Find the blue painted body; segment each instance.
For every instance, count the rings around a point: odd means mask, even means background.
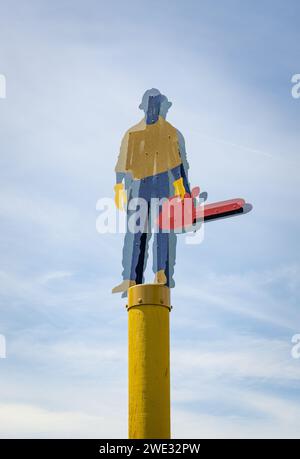
[[[123,280],[132,279],[138,284],[144,282],[144,272],[147,264],[149,242],[153,233],[153,273],[164,270],[167,278],[167,286],[172,287],[175,285],[173,277],[176,254],[177,235],[173,232],[165,232],[156,229],[155,233],[151,227],[150,222],[154,222],[158,216],[159,209],[155,209],[156,215],[150,215],[153,210],[150,204],[152,198],[160,199],[169,197],[174,195],[174,191],[173,182],[182,177],[186,192],[190,192],[190,188],[188,180],[188,164],[186,159],[186,155],[184,138],[178,130],[178,142],[182,164],[166,172],[138,180],[133,180],[130,174],[117,173],[116,178],[117,184],[125,180],[125,186],[128,195],[127,214],[127,226],[128,221],[135,211],[129,209],[132,199],[142,198],[147,202],[148,210],[148,215],[147,228],[141,231],[134,233],[130,232],[128,226],[124,242],[122,265],[123,265]],[[167,98],[155,89],[153,89],[145,92],[140,108],[145,111],[145,118],[146,124],[153,124],[157,122],[160,116],[166,119],[166,115],[171,105]]]
[[[151,205],[151,198],[160,199],[170,197],[169,177],[169,173],[165,172],[139,180],[133,180],[128,190],[128,208],[132,199],[141,198],[147,202],[148,208],[148,216],[147,227],[142,231],[136,233],[132,233],[127,229],[125,237],[123,253],[123,279],[129,279],[136,280],[137,283],[142,283],[148,255],[148,246],[153,230],[151,227],[151,222],[155,223],[159,213],[160,208],[155,208],[155,215],[150,214],[154,211]],[[164,270],[168,280],[168,285],[172,284],[169,272],[173,273],[173,265],[170,270],[170,259],[175,261],[174,250],[174,237],[176,241],[176,235],[171,233],[164,232],[160,228],[158,232],[154,232],[153,243],[153,273]],[[129,220],[135,211],[127,209],[127,216]]]
[[[148,104],[148,108],[146,114],[146,124],[153,124],[157,122],[159,118],[160,112],[161,100],[161,96],[160,94],[156,96],[150,96],[149,99]]]

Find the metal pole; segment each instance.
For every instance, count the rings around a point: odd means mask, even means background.
[[[169,332],[170,292],[169,288],[163,285],[155,284],[140,284],[128,289],[128,323],[129,397],[129,439],[170,439],[170,343]]]

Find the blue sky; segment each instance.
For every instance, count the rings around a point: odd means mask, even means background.
[[[0,284],[0,333],[6,337],[7,359],[0,359],[0,437],[127,437],[127,318],[123,301],[109,292],[120,279],[122,240],[121,235],[99,235],[95,228],[97,199],[113,194],[115,163],[122,134],[142,117],[138,107],[144,90],[157,86],[174,103],[167,118],[185,135],[192,184],[208,192],[210,202],[241,195],[255,206],[252,212],[242,217],[206,224],[203,244],[191,247],[179,240],[171,316],[172,372],[172,437],[299,437],[300,413],[300,360],[291,358],[292,336],[300,331],[299,296],[299,132],[300,100],[291,98],[291,76],[299,72],[299,5],[297,1],[204,1],[170,2],[38,1],[16,2],[0,2],[0,73],[7,77],[7,99],[0,99],[1,249]]]

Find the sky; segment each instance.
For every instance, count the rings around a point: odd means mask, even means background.
[[[127,438],[127,316],[124,299],[111,294],[111,288],[121,281],[122,234],[99,234],[96,230],[97,200],[113,196],[114,169],[122,134],[142,118],[138,106],[145,90],[156,86],[173,102],[167,118],[185,137],[191,184],[207,191],[210,202],[241,196],[253,205],[253,211],[241,217],[206,223],[201,245],[187,245],[183,236],[179,236],[171,317],[171,368],[172,434],[173,438],[299,438],[300,412],[300,359],[292,358],[292,337],[300,332],[299,293],[300,268],[299,259],[299,146],[300,99],[292,98],[292,75],[300,73],[299,3],[295,0],[215,1],[96,1],[36,0],[0,2],[0,73],[6,78],[6,99],[0,99],[0,222],[0,333],[6,344],[6,358],[0,358],[0,438]]]

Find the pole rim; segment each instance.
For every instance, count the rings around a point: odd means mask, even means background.
[[[166,307],[170,311],[172,308],[170,301],[170,289],[168,286],[159,284],[139,284],[134,286],[133,286],[128,289],[128,303],[126,306],[127,310],[128,310],[134,307],[151,305],[156,306]]]

